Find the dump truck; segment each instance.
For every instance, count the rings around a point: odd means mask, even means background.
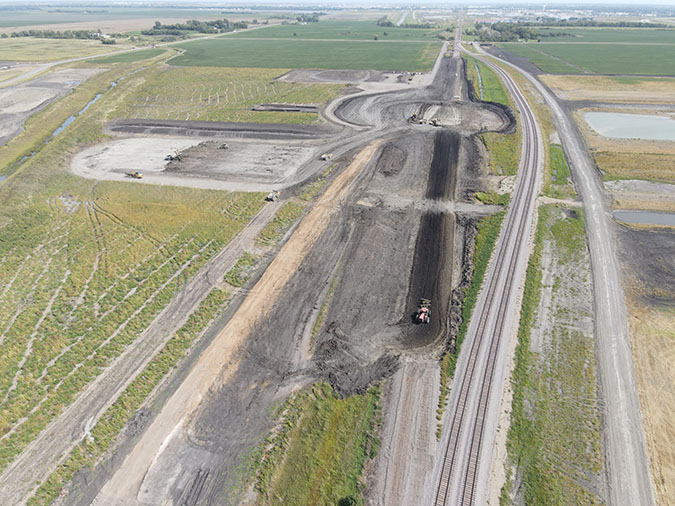
[[[320,156],[320,158],[323,162],[324,161],[330,160],[333,156],[333,153],[325,153]]]
[[[274,202],[279,199],[280,193],[280,192],[276,190],[271,190],[273,191],[269,192],[265,199],[267,201]]]
[[[431,312],[431,300],[422,298],[418,306],[418,309],[415,316],[416,323],[420,323],[427,324],[430,322]]]
[[[126,173],[127,176],[136,179],[141,179],[143,178],[143,174],[137,171],[132,172]]]

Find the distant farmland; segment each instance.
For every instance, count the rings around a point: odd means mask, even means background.
[[[185,53],[170,60],[171,65],[188,66],[201,66],[279,68],[356,69],[427,71],[432,68],[440,47],[440,42],[412,42],[352,41],[336,42],[316,40],[249,40],[235,39],[227,37],[202,40],[176,45],[185,49]]]
[[[440,29],[421,29],[378,26],[375,21],[352,20],[329,20],[316,23],[310,23],[303,25],[276,25],[263,28],[235,33],[227,36],[227,38],[281,38],[316,39],[368,40],[372,40],[376,34],[381,41],[392,40],[432,40],[436,34],[442,33]]]
[[[526,58],[541,68],[544,72],[557,73],[580,73],[586,72],[609,74],[675,75],[675,45],[664,44],[636,45],[591,44],[549,43],[538,43],[503,43],[499,44],[504,50]]]

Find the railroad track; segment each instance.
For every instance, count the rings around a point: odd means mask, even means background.
[[[472,339],[467,364],[462,374],[459,392],[449,409],[454,409],[433,506],[457,505],[467,506],[475,504],[481,450],[498,355],[507,320],[507,312],[514,296],[514,284],[518,282],[518,267],[524,253],[529,234],[531,217],[536,196],[537,176],[540,155],[536,120],[524,97],[508,74],[499,67],[486,60],[482,60],[501,76],[515,101],[520,114],[523,127],[524,148],[522,153],[519,180],[490,269],[484,302],[474,317],[478,317],[478,323]],[[462,473],[458,480],[452,473]],[[476,388],[472,388],[479,377],[480,381]],[[459,454],[461,448],[469,450]]]

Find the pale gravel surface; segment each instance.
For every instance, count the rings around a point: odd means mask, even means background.
[[[640,407],[628,332],[628,324],[624,297],[614,245],[613,224],[607,201],[603,193],[602,184],[591,159],[570,116],[538,80],[518,67],[501,60],[499,61],[520,73],[533,84],[545,100],[555,119],[578,190],[584,202],[587,235],[591,257],[595,297],[596,331],[599,360],[599,372],[605,403],[604,413],[606,456],[609,479],[609,503],[613,505],[636,505],[644,506],[655,504],[654,491],[645,444]]]

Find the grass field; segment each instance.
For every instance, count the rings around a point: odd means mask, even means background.
[[[420,29],[389,27],[382,27],[377,25],[375,20],[327,20],[316,23],[308,23],[304,25],[277,25],[249,31],[238,32],[227,36],[227,38],[283,38],[316,39],[367,40],[372,40],[376,34],[381,41],[396,40],[430,40],[443,31],[438,29]]]
[[[550,170],[551,177],[550,182],[545,188],[543,192],[545,195],[554,198],[565,199],[574,197],[575,194],[570,175],[570,169],[565,157],[562,146],[558,144],[550,144],[549,148]]]
[[[257,504],[270,505],[297,505],[306,504],[337,505],[361,505],[364,485],[362,473],[366,461],[374,457],[379,445],[376,435],[379,424],[379,411],[380,393],[379,388],[373,387],[365,394],[339,399],[328,384],[316,384],[311,392],[299,395],[287,405],[283,427],[271,436],[267,441],[268,450],[264,455],[259,468],[256,488],[259,494]]]
[[[146,70],[144,84],[136,89],[114,113],[116,117],[127,118],[223,121],[265,122],[278,123],[312,123],[318,121],[317,113],[294,113],[250,110],[252,106],[263,103],[281,103],[322,104],[338,95],[344,85],[330,84],[297,84],[273,80],[287,71],[283,69],[241,69],[205,67],[195,68],[161,66]]]
[[[520,155],[521,139],[521,129],[518,124],[515,134],[506,135],[494,133],[487,133],[480,136],[489,154],[489,165],[492,173],[502,175],[512,175],[517,172]],[[473,87],[475,96],[480,100],[482,83],[482,100],[507,105],[513,108],[511,100],[496,74],[484,64],[474,58],[465,57],[467,77]]]
[[[440,42],[404,42],[388,43],[380,41],[348,41],[338,42],[302,40],[240,40],[226,37],[192,42],[177,45],[185,49],[185,53],[171,60],[171,65],[188,66],[247,67],[264,68],[357,69],[427,71],[432,68],[440,47]]]
[[[582,73],[581,69],[573,67],[573,65],[594,73],[650,75],[675,75],[675,46],[669,45],[640,45],[632,46],[628,45],[616,46],[611,44],[521,43],[500,43],[499,45],[505,50],[528,59],[541,68],[544,72],[557,73]]]
[[[569,505],[602,503],[596,492],[598,484],[602,483],[603,460],[602,445],[602,425],[595,368],[594,342],[592,336],[592,297],[590,285],[590,263],[586,244],[583,215],[551,206],[541,206],[534,250],[528,266],[513,377],[513,404],[507,445],[511,470],[515,470],[502,492],[501,505],[516,504],[550,504]]]
[[[165,52],[165,49],[149,49],[147,50],[142,50],[105,57],[100,59],[91,60],[88,62],[101,64],[114,63],[118,63],[122,62],[126,63],[138,61],[155,57]]]
[[[665,183],[675,184],[675,155],[655,153],[620,153],[603,151],[592,153],[597,165],[603,173],[603,179],[607,180],[626,179],[639,179]]]
[[[99,40],[53,39],[47,39],[27,37],[17,38],[0,38],[0,52],[2,60],[17,61],[45,62],[109,53],[122,49],[126,49],[131,47],[103,45]]]
[[[128,183],[98,182],[74,177],[66,170],[70,158],[80,145],[101,139],[102,124],[108,115],[143,78],[140,72],[111,89],[66,131],[36,154],[0,186],[0,288],[0,341],[4,349],[0,362],[0,469],[5,469],[15,456],[140,334],[188,278],[225,245],[264,205],[261,194],[242,194]],[[104,89],[111,80],[132,70],[135,64],[122,64],[121,68],[97,76],[69,95],[67,104],[86,103],[92,93]],[[67,115],[62,106],[38,112],[29,128],[34,128],[56,111]]]

